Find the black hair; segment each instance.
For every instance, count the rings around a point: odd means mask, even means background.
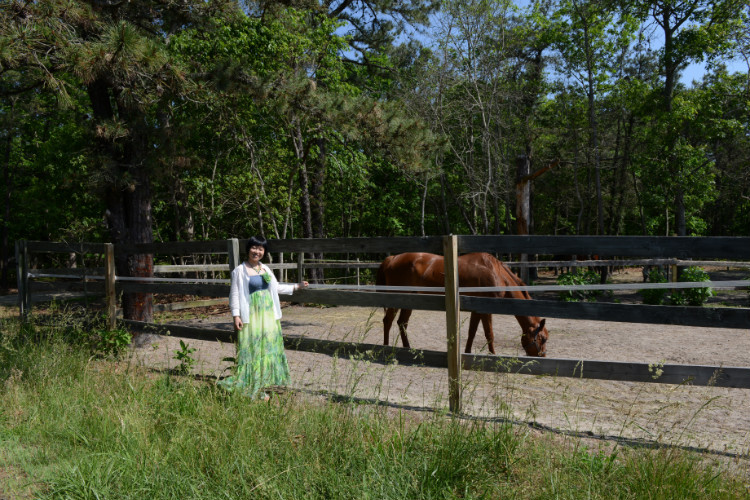
[[[249,254],[251,248],[255,246],[261,246],[264,250],[264,254],[268,252],[268,243],[266,239],[261,236],[251,236],[248,240],[245,249],[245,257]]]

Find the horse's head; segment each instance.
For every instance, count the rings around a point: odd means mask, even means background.
[[[546,357],[546,345],[549,335],[545,325],[546,319],[542,319],[541,321],[533,323],[524,329],[521,340],[522,345],[526,352],[527,356],[538,357]]]

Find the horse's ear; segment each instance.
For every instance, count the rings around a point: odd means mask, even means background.
[[[546,319],[545,317],[544,319],[542,319],[539,325],[540,330],[541,329],[545,327]]]

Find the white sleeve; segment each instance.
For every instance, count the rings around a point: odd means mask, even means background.
[[[297,288],[297,284],[290,284],[278,282],[278,294],[283,295],[292,295]]]
[[[231,281],[229,299],[229,304],[232,316],[233,317],[240,316],[240,282],[239,274],[235,268],[231,275]]]
[[[296,284],[292,284],[282,283],[277,280],[271,269],[264,264],[263,266],[266,272],[270,274],[276,286],[276,295],[292,295],[296,289],[297,291],[298,285]]]

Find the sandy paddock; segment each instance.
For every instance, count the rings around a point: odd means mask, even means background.
[[[561,431],[614,438],[623,438],[706,449],[731,456],[750,455],[750,390],[588,380],[541,376],[494,374],[464,371],[464,413],[487,418],[508,418]],[[550,333],[548,356],[577,359],[735,366],[750,366],[750,332],[742,330],[554,319],[547,322]],[[378,364],[362,359],[351,360],[305,352],[287,351],[294,388],[312,392],[325,391],[356,398],[375,399],[405,409],[447,409],[447,371],[442,369]],[[318,307],[286,306],[282,321],[283,333],[322,339],[355,341],[378,344],[382,342],[382,309],[349,307]],[[445,350],[445,322],[443,312],[414,311],[409,326],[409,337],[413,348]],[[196,348],[197,371],[211,376],[223,373],[228,364],[221,359],[234,354],[234,345],[188,340],[189,345]],[[179,347],[179,338],[152,337],[134,352],[143,364],[155,367],[175,366],[174,353]],[[513,316],[495,316],[494,320],[495,343],[498,354],[521,355],[520,330]],[[216,307],[190,319],[163,314],[158,321],[231,329],[228,307]],[[488,353],[481,327],[474,344],[474,352]],[[462,343],[466,341],[468,313],[462,313]],[[746,292],[734,292],[742,300]]]

